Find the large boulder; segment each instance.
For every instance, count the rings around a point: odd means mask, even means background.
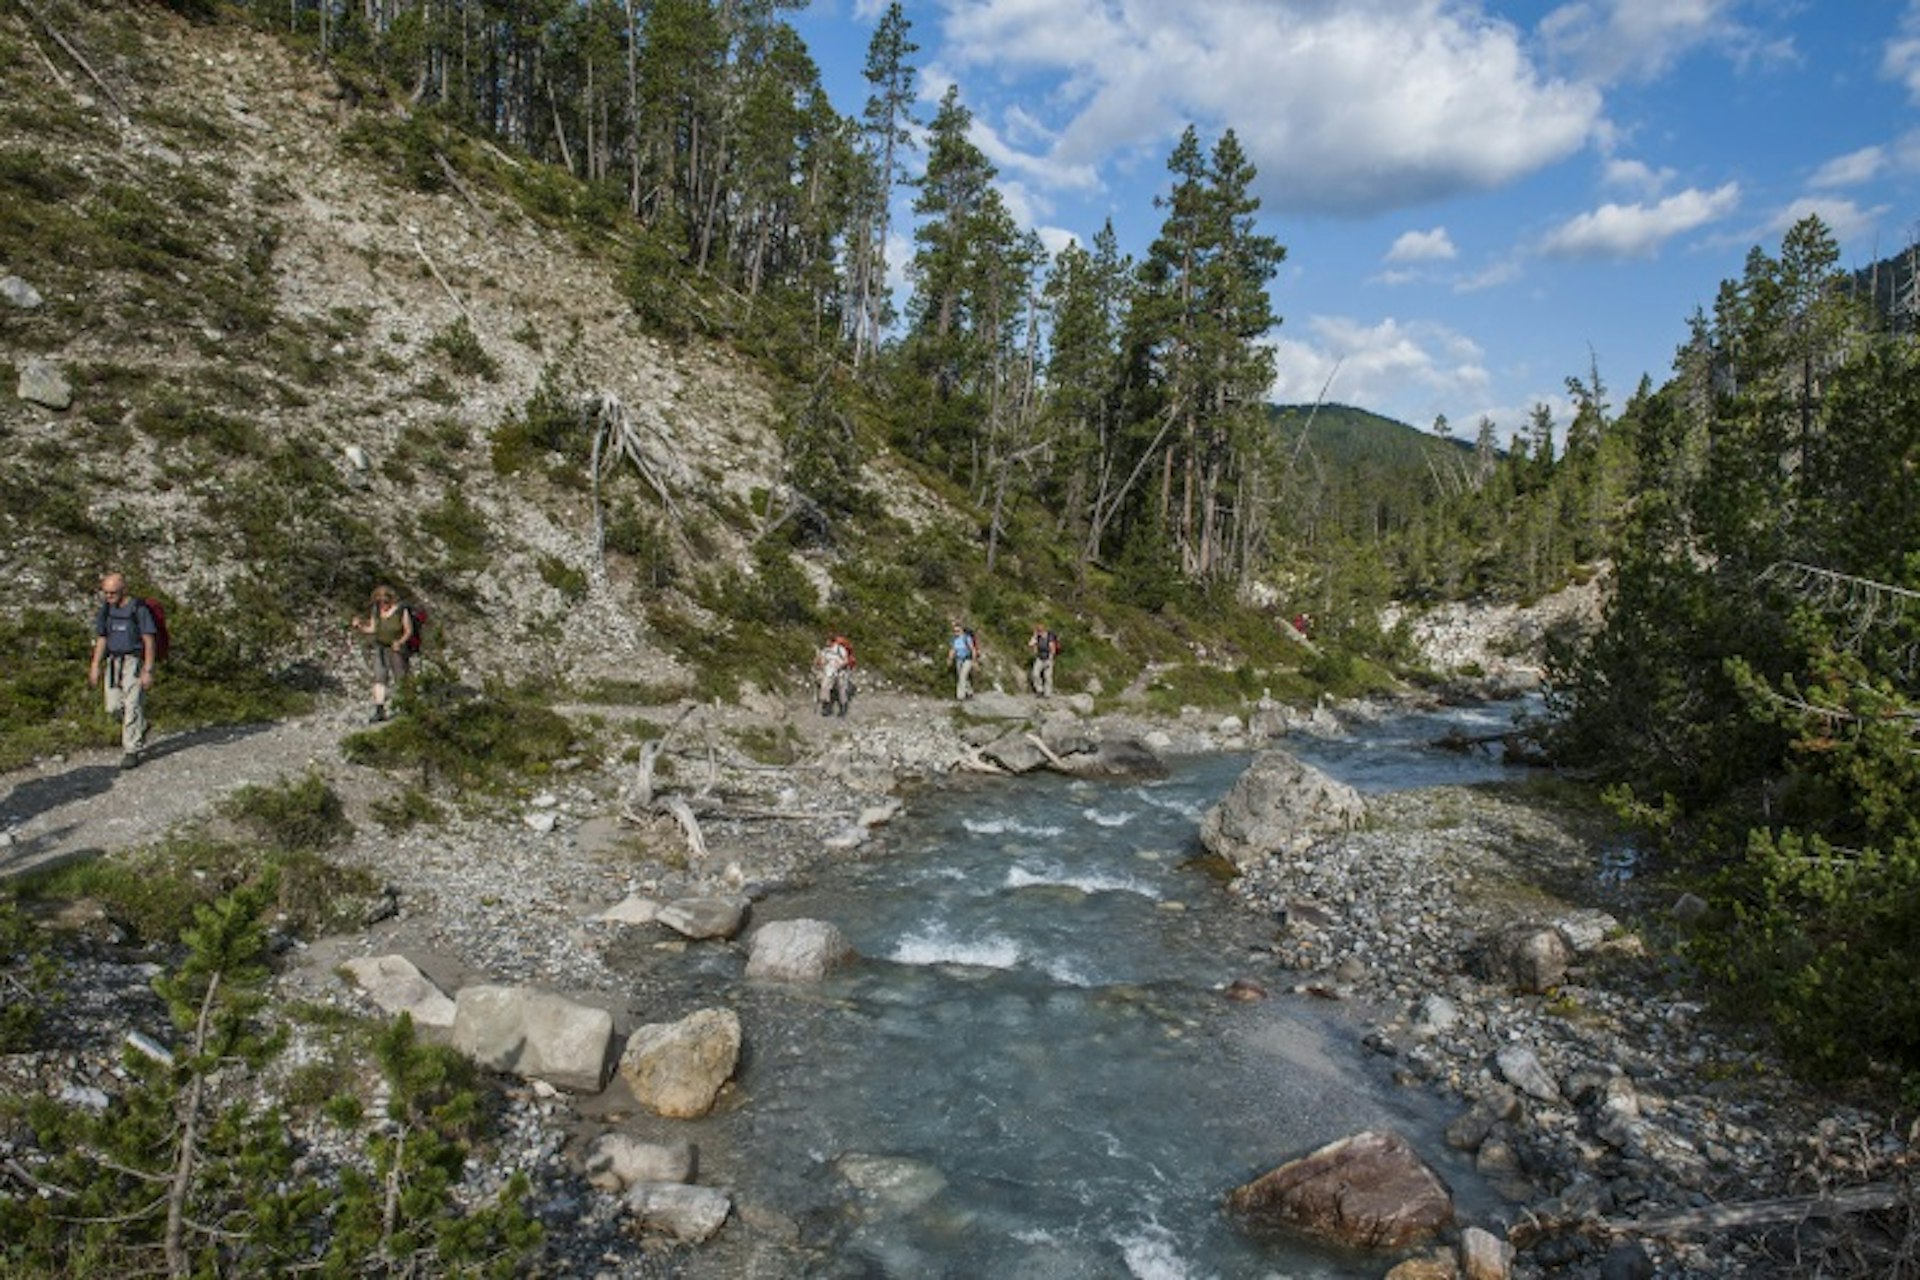
[[[633,1031],[618,1067],[639,1102],[657,1114],[671,1118],[692,1119],[706,1115],[737,1065],[744,1034],[737,1014],[728,1009],[702,1009],[675,1023],[646,1024]]]
[[[1098,749],[1098,740],[1081,718],[1075,715],[1057,713],[1048,716],[1042,721],[1039,731],[1042,740],[1055,755],[1063,757],[1092,753]]]
[[[1368,1130],[1337,1141],[1279,1167],[1228,1194],[1228,1207],[1256,1226],[1289,1230],[1347,1247],[1399,1250],[1422,1245],[1453,1225],[1454,1211],[1449,1187],[1398,1134]]]
[[[485,1067],[547,1082],[560,1088],[586,1093],[599,1092],[607,1081],[613,1041],[613,1019],[608,1011],[579,1004],[556,994],[532,988],[481,985],[462,988],[457,995],[450,1039],[456,1049]]]
[[[1019,774],[1035,771],[1051,763],[1046,753],[1028,731],[1016,730],[998,736],[983,747],[981,753],[986,759],[1012,773]]]
[[[1283,751],[1267,751],[1258,756],[1221,801],[1202,820],[1201,839],[1208,851],[1245,869],[1273,854],[1298,852],[1321,835],[1353,829],[1365,817],[1365,804],[1357,791]]]
[[[750,952],[745,971],[747,977],[792,982],[818,981],[829,973],[857,959],[857,952],[837,927],[828,922],[809,919],[769,922],[752,935]]]

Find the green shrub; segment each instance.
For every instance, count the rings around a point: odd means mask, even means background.
[[[327,780],[315,770],[296,780],[283,779],[273,786],[247,785],[232,795],[222,804],[223,813],[266,843],[269,847],[283,852],[318,851],[340,843],[353,833],[342,802]]]
[[[469,501],[463,489],[450,489],[440,502],[422,511],[418,519],[420,529],[443,544],[455,566],[472,569],[484,567],[492,541],[492,534],[485,515]]]
[[[452,371],[459,376],[476,377],[488,382],[496,381],[500,373],[497,361],[488,353],[464,316],[430,338],[425,349],[444,355]]]
[[[11,895],[0,895],[0,994],[0,1053],[15,1053],[28,1048],[46,1010],[59,999],[58,968],[47,947],[44,933],[31,917],[24,913]]]
[[[543,554],[538,561],[537,568],[542,581],[559,592],[563,600],[569,604],[576,603],[585,597],[589,588],[589,579],[585,571],[571,566],[557,557]]]
[[[670,537],[662,530],[660,517],[643,510],[629,494],[620,494],[612,502],[605,518],[604,537],[606,550],[633,559],[640,585],[657,591],[672,585],[679,577],[677,559]]]
[[[493,431],[491,457],[494,470],[500,475],[514,474],[546,459],[549,454],[559,454],[563,468],[583,473],[591,460],[592,440],[576,404],[563,389],[558,371],[549,365],[521,413],[508,415]]]
[[[417,787],[407,787],[392,796],[374,801],[370,807],[371,815],[388,833],[398,833],[419,825],[435,825],[445,821],[445,809]]]

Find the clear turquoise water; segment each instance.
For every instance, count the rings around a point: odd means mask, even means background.
[[[755,920],[813,917],[837,923],[864,958],[849,974],[817,987],[724,983],[748,1030],[738,1092],[721,1113],[678,1131],[702,1146],[702,1182],[731,1187],[744,1210],[788,1227],[790,1246],[743,1251],[746,1232],[705,1251],[700,1274],[907,1277],[1378,1277],[1383,1262],[1245,1234],[1219,1211],[1225,1191],[1288,1159],[1361,1128],[1393,1127],[1408,1135],[1471,1210],[1494,1200],[1438,1137],[1452,1109],[1389,1080],[1392,1063],[1363,1051],[1360,1011],[1282,992],[1287,980],[1254,950],[1272,930],[1190,866],[1199,819],[1246,766],[1245,756],[1182,761],[1169,779],[1143,785],[1034,777],[926,794],[854,860],[759,905]],[[1347,741],[1290,741],[1286,747],[1367,791],[1494,776],[1499,762],[1425,750],[1447,722],[1389,721]],[[1272,986],[1272,1000],[1237,1004],[1220,989],[1242,975]]]

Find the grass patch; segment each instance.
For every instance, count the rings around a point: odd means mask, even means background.
[[[105,857],[74,863],[23,879],[21,895],[41,900],[97,899],[112,917],[144,942],[171,943],[193,922],[195,910],[241,888],[271,884],[285,925],[308,937],[359,924],[376,900],[379,886],[369,872],[336,866],[310,854],[275,854],[260,847],[191,832],[173,835],[156,845],[126,856]]]
[[[772,765],[790,765],[800,759],[802,740],[791,724],[774,727],[759,727],[732,731],[731,735],[749,757],[760,763]]]
[[[417,787],[408,787],[391,796],[377,800],[369,807],[373,817],[388,833],[397,833],[423,825],[438,825],[446,819],[445,808]]]
[[[692,693],[692,685],[683,681],[662,683],[607,679],[596,679],[581,686],[572,694],[580,702],[604,706],[664,706],[683,700]]]
[[[404,697],[405,712],[391,724],[351,735],[342,744],[350,761],[393,771],[417,771],[422,792],[446,785],[459,793],[522,794],[549,776],[556,761],[581,751],[574,726],[531,694],[494,683],[479,692],[429,674],[417,679]]]

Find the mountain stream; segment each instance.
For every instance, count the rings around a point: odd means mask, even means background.
[[[714,951],[695,963],[711,1004],[716,983],[749,1029],[735,1096],[709,1117],[674,1131],[700,1149],[700,1181],[731,1188],[741,1214],[781,1223],[779,1261],[728,1233],[693,1254],[689,1275],[1044,1279],[1379,1276],[1382,1261],[1247,1233],[1221,1212],[1225,1191],[1289,1159],[1362,1128],[1398,1128],[1450,1183],[1466,1216],[1499,1202],[1440,1136],[1455,1108],[1390,1081],[1391,1063],[1361,1048],[1364,1011],[1285,991],[1285,976],[1252,955],[1275,926],[1232,902],[1218,882],[1192,866],[1200,820],[1249,763],[1243,753],[1178,760],[1164,781],[1093,781],[1046,775],[963,784],[922,795],[863,852],[756,906],[756,921],[810,916],[836,923],[863,957],[851,970],[816,988],[743,983],[738,953]],[[1451,731],[1480,736],[1511,727],[1510,707],[1389,718],[1340,738],[1289,738],[1283,746],[1364,792],[1488,780],[1509,771],[1494,755],[1440,751],[1428,745]],[[1220,993],[1237,976],[1256,976],[1275,990],[1268,1001],[1236,1003]]]

